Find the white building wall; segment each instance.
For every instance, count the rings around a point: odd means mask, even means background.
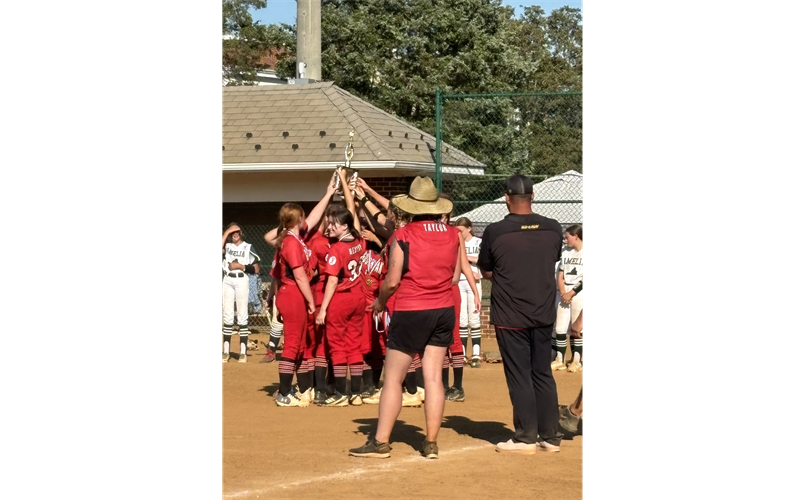
[[[315,171],[288,171],[290,172],[228,173],[223,174],[223,203],[252,202],[286,202],[319,201],[325,192],[327,183],[333,172]]]

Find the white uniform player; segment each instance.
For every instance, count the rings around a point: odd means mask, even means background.
[[[480,319],[480,312],[475,312],[474,299],[474,293],[464,273],[460,275],[459,287],[461,302],[459,318],[459,332],[464,348],[465,360],[467,356],[468,332],[472,342],[472,355],[470,366],[476,368],[480,367],[481,328]],[[465,242],[466,253],[478,286],[480,286],[481,275],[477,267],[477,260],[480,250],[481,238],[476,237],[472,232],[472,225],[468,218],[463,217],[454,222]],[[478,292],[480,297],[480,288]]]
[[[563,249],[558,268],[558,276],[557,280],[559,300],[555,329],[556,337],[557,356],[551,366],[555,370],[562,370],[566,368],[571,373],[581,370],[582,350],[582,339],[571,338],[571,351],[574,356],[567,367],[564,360],[567,344],[567,335],[571,323],[576,320],[583,307],[583,255],[582,232],[581,226],[574,225],[569,227],[565,232],[567,244]]]
[[[237,224],[233,223],[227,227],[224,237],[222,268],[224,274],[222,287],[223,303],[223,330],[224,342],[222,359],[224,363],[230,359],[230,342],[233,332],[239,335],[240,343],[240,350],[238,362],[245,363],[247,356],[246,352],[249,332],[248,327],[248,306],[249,284],[248,274],[254,274],[259,271],[256,255],[251,252],[251,244],[246,243],[242,238],[240,228]],[[235,324],[235,308],[237,304],[237,324]]]

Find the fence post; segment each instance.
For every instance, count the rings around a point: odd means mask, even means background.
[[[441,133],[441,94],[439,89],[437,87],[436,93],[435,140],[435,170],[436,188],[440,193],[442,188],[441,177]]]

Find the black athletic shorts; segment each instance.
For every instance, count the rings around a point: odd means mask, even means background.
[[[447,347],[453,344],[453,331],[455,324],[455,308],[450,306],[445,308],[416,311],[396,311],[392,314],[386,347],[406,352],[416,352],[422,355],[427,345],[431,345],[439,347]]]

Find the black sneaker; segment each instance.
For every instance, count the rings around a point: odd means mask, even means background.
[[[422,456],[428,459],[438,459],[438,448],[436,442],[424,441],[420,452]]]
[[[463,388],[459,388],[451,387],[449,391],[445,395],[445,400],[453,402],[464,402],[465,398],[465,393]]]
[[[371,437],[370,437],[364,445],[358,448],[352,449],[349,450],[349,455],[352,456],[366,458],[389,458],[391,449],[389,443],[382,443]]]
[[[314,390],[314,395],[312,401],[313,404],[321,405],[322,404],[326,401],[327,397],[326,392],[317,390]]]

